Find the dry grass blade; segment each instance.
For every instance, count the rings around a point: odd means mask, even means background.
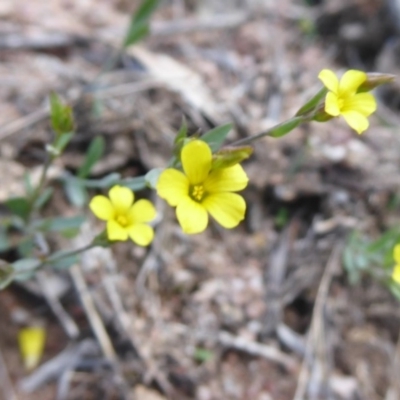
[[[327,382],[327,377],[324,342],[324,310],[328,296],[330,286],[332,279],[340,264],[340,260],[343,244],[339,243],[334,248],[328,261],[318,289],[317,296],[315,302],[310,329],[307,340],[305,354],[298,380],[298,384],[296,390],[293,400],[301,400],[308,399],[307,392],[311,381],[312,369],[318,368],[321,374],[320,378],[316,379],[314,389],[316,391],[320,390],[320,385]]]

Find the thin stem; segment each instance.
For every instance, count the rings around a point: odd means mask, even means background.
[[[35,203],[37,200],[43,188],[46,179],[47,173],[51,164],[54,160],[53,156],[48,155],[44,166],[42,172],[39,182],[29,200],[30,204],[30,214],[28,218],[30,218],[30,216],[33,210]]]
[[[65,258],[73,256],[84,252],[94,247],[98,246],[97,242],[93,241],[87,245],[77,249],[64,253],[63,253],[56,257],[52,258],[52,256],[49,257],[43,260],[36,268],[38,270],[42,268],[48,264],[54,262],[59,261]]]
[[[278,124],[270,128],[265,131],[260,133],[237,141],[231,144],[234,146],[249,144],[255,141],[267,136],[274,137],[279,137],[284,135],[288,133],[296,127],[302,123],[309,121],[309,118],[304,116],[296,116],[288,120]],[[285,126],[290,126],[291,124],[295,125],[285,133],[277,133],[285,129]]]
[[[71,251],[66,253],[61,254],[60,256],[53,259],[47,260],[50,261],[58,261],[64,258],[65,258],[79,254],[88,250],[94,247],[98,246],[98,244],[93,242],[92,242],[87,245],[77,249]]]

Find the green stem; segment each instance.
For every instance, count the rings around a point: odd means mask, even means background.
[[[84,252],[94,247],[98,246],[98,244],[95,240],[93,241],[87,245],[77,249],[67,252],[63,253],[56,257],[52,258],[52,256],[48,257],[41,262],[36,268],[36,269],[40,269],[50,263],[62,260],[62,259],[76,255]]]
[[[233,143],[232,142],[232,146],[237,146],[242,145],[249,144],[262,138],[267,136],[277,138],[285,135],[291,131],[302,123],[310,121],[309,118],[304,116],[296,116],[288,120],[278,124],[261,133],[242,139],[241,139]]]
[[[30,212],[28,217],[28,221],[29,220],[35,204],[40,194],[43,189],[46,179],[47,173],[51,164],[54,160],[54,157],[49,155],[47,159],[43,168],[42,172],[38,185],[37,185],[29,199],[30,207]]]

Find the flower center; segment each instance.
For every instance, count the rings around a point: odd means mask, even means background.
[[[205,194],[204,188],[203,185],[195,185],[191,188],[190,193],[190,194],[193,200],[198,201],[198,202],[202,200]]]
[[[126,227],[128,225],[128,221],[127,217],[123,215],[120,215],[116,217],[116,221],[119,222],[117,223],[123,227]]]

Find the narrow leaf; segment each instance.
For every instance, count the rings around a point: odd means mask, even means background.
[[[231,123],[227,123],[229,124],[222,125],[211,130],[206,133],[200,137],[200,139],[209,144],[210,147],[212,151],[213,152],[217,151],[222,145],[226,138],[228,134],[232,129],[233,128],[233,124]]]
[[[87,177],[90,173],[92,168],[103,155],[104,154],[105,144],[104,138],[101,136],[96,136],[92,141],[89,146],[84,162],[79,169],[77,174],[79,178],[83,178]]]
[[[88,197],[87,191],[78,181],[71,179],[67,179],[69,180],[64,181],[64,189],[69,201],[75,206],[78,207],[82,207],[86,204]]]
[[[328,90],[324,87],[300,108],[295,115],[296,116],[303,116],[315,109],[325,96]]]
[[[303,117],[295,117],[291,119],[282,123],[272,130],[268,136],[274,137],[276,138],[281,137],[292,131],[294,129],[303,121]]]
[[[129,28],[124,41],[124,47],[128,47],[144,37],[149,34],[149,21],[151,16],[159,4],[159,0],[143,0],[137,11],[133,14]]]
[[[6,207],[14,214],[20,217],[25,220],[29,215],[30,211],[30,205],[26,198],[22,197],[15,197],[10,199],[5,202]]]

